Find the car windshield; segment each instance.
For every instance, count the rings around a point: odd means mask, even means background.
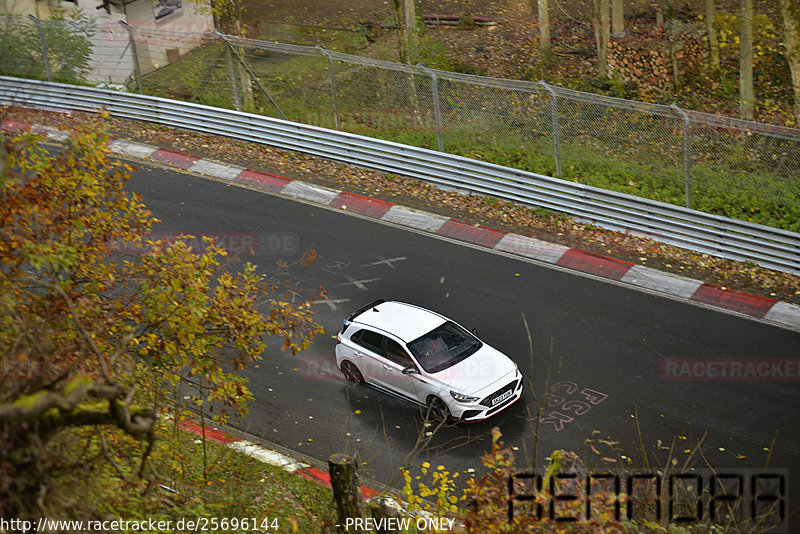
[[[447,321],[435,329],[408,344],[409,349],[426,372],[435,373],[452,366],[476,352],[483,345],[480,341],[460,326],[451,321]]]

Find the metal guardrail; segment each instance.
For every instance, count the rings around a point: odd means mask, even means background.
[[[614,230],[641,234],[659,241],[726,258],[753,262],[766,267],[800,275],[800,234],[606,190],[444,153],[362,136],[252,114],[149,96],[85,87],[0,76],[0,103],[40,108],[54,108],[95,112],[104,106],[113,117],[138,120],[265,144],[418,179],[444,187],[556,211]]]

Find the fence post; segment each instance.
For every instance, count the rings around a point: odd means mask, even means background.
[[[127,31],[129,36],[129,42],[131,49],[134,70],[134,74],[137,91],[139,94],[143,94],[142,88],[141,73],[138,55],[134,33],[134,29],[129,24],[124,21],[118,21]]]
[[[328,59],[329,69],[329,79],[333,105],[335,129],[340,130],[339,119],[337,89],[335,78],[334,65],[332,55],[321,45],[316,45],[316,48]]]
[[[682,118],[684,127],[683,129],[684,161],[685,196],[685,206],[690,209],[692,202],[691,179],[690,125],[690,119],[688,113],[674,103],[669,106]]]
[[[554,148],[554,155],[556,167],[556,178],[562,178],[560,139],[557,100],[557,96],[554,89],[541,79],[538,83],[545,87],[551,96],[551,114]]]
[[[40,45],[43,56],[43,60],[46,72],[48,82],[53,82],[52,78],[49,60],[49,55],[41,22],[38,18],[31,14],[27,17],[35,23],[37,27],[40,40]]]
[[[242,57],[240,53],[234,46],[227,36],[216,29],[215,33],[217,37],[223,41],[228,48],[234,58],[250,79],[243,87],[245,102],[245,107],[249,108],[252,103],[252,95],[249,96],[249,85],[253,80],[258,87],[270,102],[279,114],[283,120],[289,120],[274,99],[266,89],[259,78],[247,64]],[[233,38],[239,40],[241,46],[241,38]]]
[[[440,152],[444,152],[444,148],[442,131],[440,103],[438,87],[438,77],[434,71],[419,63],[417,67],[424,72],[431,78],[432,86],[432,93],[434,108],[434,112],[437,125],[437,137],[438,149]]]
[[[241,111],[241,104],[238,87],[237,79],[235,75],[233,61],[232,52],[228,47],[226,55],[229,73],[234,99],[235,107],[237,111]]]
[[[353,457],[345,454],[335,453],[328,460],[330,479],[337,511],[338,523],[338,531],[344,533],[348,519],[362,518],[364,514],[364,508],[357,476],[357,465]]]

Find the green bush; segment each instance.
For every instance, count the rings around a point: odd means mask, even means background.
[[[91,38],[95,31],[95,24],[93,20],[79,13],[66,16],[64,11],[55,9],[50,20],[42,21],[44,40],[46,47],[52,81],[65,83],[84,84],[90,69],[89,62],[92,50]],[[17,17],[0,17],[0,26],[2,30],[0,37],[0,73],[20,77],[47,80],[48,76],[38,28],[33,22]]]

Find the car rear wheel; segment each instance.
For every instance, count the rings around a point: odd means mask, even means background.
[[[444,401],[440,397],[429,397],[428,404],[428,413],[431,419],[438,421],[447,421],[450,417],[450,410]]]
[[[348,382],[355,384],[360,384],[364,382],[363,376],[359,370],[356,365],[351,362],[346,360],[341,364],[341,370],[344,376]]]

